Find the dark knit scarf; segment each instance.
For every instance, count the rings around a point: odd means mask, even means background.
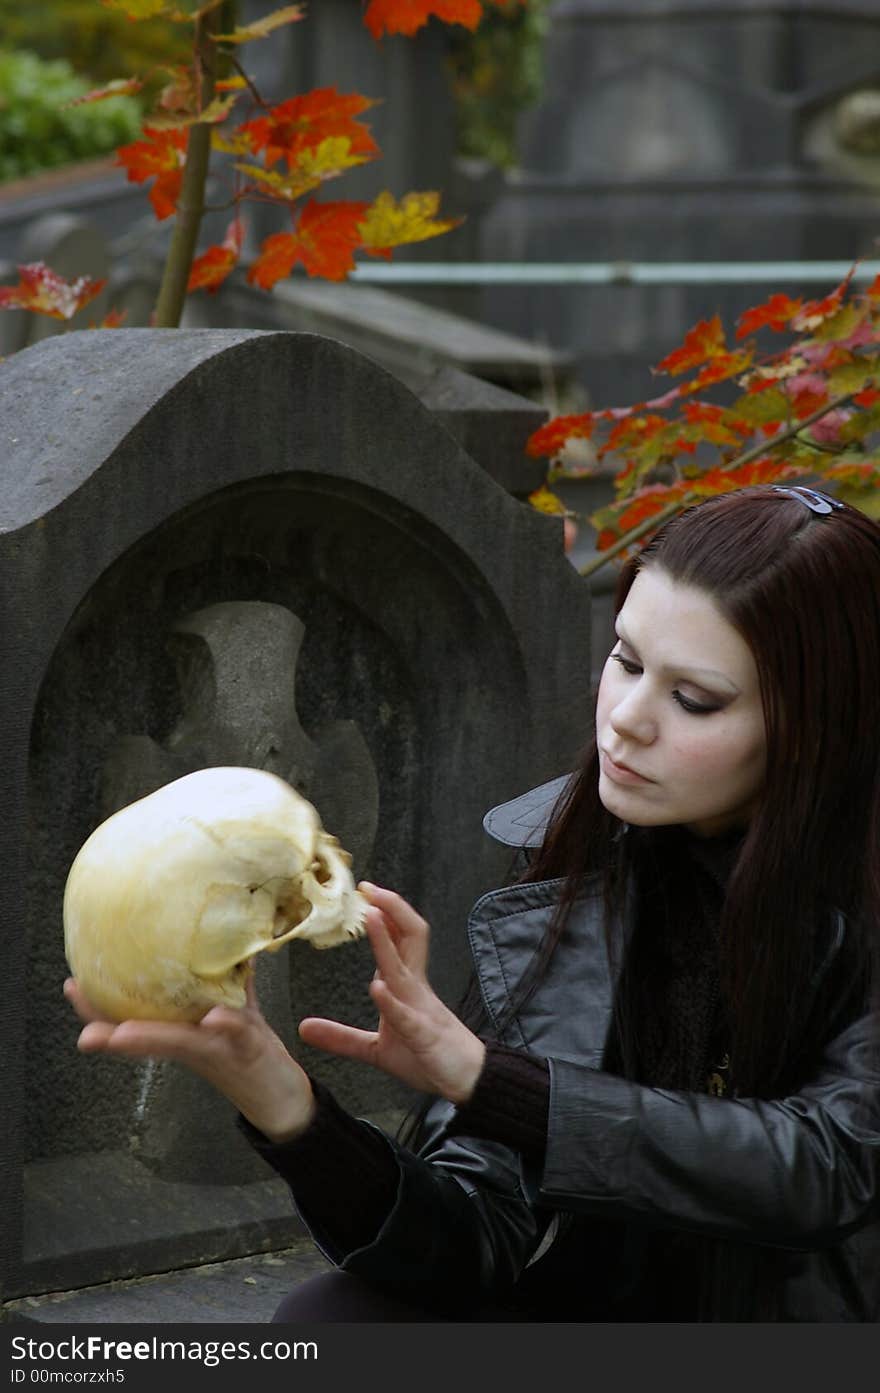
[[[730,1091],[729,1031],[719,983],[719,924],[727,882],[744,837],[741,829],[713,838],[700,838],[678,827],[644,831],[635,828],[638,899],[636,922],[620,983],[616,1019],[606,1054],[606,1067],[650,1086],[724,1094]]]

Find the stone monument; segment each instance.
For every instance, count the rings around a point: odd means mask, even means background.
[[[3,1297],[60,1290],[280,1248],[303,1232],[285,1189],[239,1136],[232,1107],[173,1065],[79,1056],[76,1022],[63,1000],[62,894],[72,858],[92,829],[112,811],[193,768],[239,763],[273,770],[303,791],[354,857],[354,873],[401,890],[433,924],[432,972],[439,993],[454,1002],[465,984],[467,911],[474,898],[509,875],[509,856],[482,833],[481,816],[493,804],[569,769],[591,721],[589,591],[563,554],[561,526],[513,496],[533,486],[520,464],[525,417],[494,429],[480,421],[480,394],[451,379],[424,388],[433,410],[393,376],[345,345],[316,335],[243,330],[116,330],[49,338],[9,358],[0,371],[3,456],[0,541],[4,770],[0,953],[6,1000],[0,1028],[5,1066],[1,1139]],[[301,1046],[295,1024],[306,1013],[371,1024],[369,946],[361,942],[322,954],[300,943],[258,960],[258,991],[267,1014],[290,1048],[358,1114],[393,1123],[412,1098],[385,1076]]]

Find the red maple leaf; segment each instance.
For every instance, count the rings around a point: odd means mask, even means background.
[[[279,159],[286,158],[289,170],[293,170],[303,150],[315,150],[325,139],[343,137],[350,142],[350,154],[368,156],[378,154],[380,149],[370,134],[367,126],[354,118],[374,104],[373,100],[356,93],[343,96],[332,87],[314,90],[304,95],[291,98],[271,109],[268,115],[242,124],[236,132],[247,139],[254,154],[264,151],[266,168],[271,168]]]
[[[528,438],[526,449],[531,457],[554,457],[559,454],[568,440],[577,437],[589,439],[593,433],[594,419],[593,413],[583,413],[556,417],[539,428]]]
[[[688,332],[682,345],[664,358],[653,370],[658,373],[669,373],[675,375],[702,364],[727,352],[724,331],[719,314],[715,316],[711,320],[701,321]]]
[[[798,419],[803,419],[828,401],[829,392],[826,380],[820,374],[812,372],[803,372],[789,378],[782,388],[790,401],[795,415]]]
[[[864,389],[853,398],[854,403],[859,406],[864,408],[868,408],[876,404],[880,399],[880,391],[873,387]]]
[[[781,377],[769,375],[765,377],[754,378],[750,381],[746,389],[746,395],[756,395],[776,386],[782,380]]]
[[[263,242],[260,255],[248,271],[247,280],[268,291],[279,280],[287,276],[298,262],[302,263],[308,274],[330,280],[343,280],[354,267],[354,252],[361,244],[359,224],[370,205],[366,202],[346,201],[319,203],[313,198],[302,208],[294,233],[273,234]]]
[[[600,453],[603,456],[609,452],[647,443],[651,439],[670,424],[665,418],[650,412],[646,415],[632,415],[618,421],[609,433]]]
[[[200,289],[206,290],[210,293],[216,293],[236,265],[240,256],[244,233],[243,224],[239,218],[229,224],[223,243],[212,246],[193,261],[187,287],[187,293]]]
[[[186,157],[187,136],[185,131],[174,129],[160,130],[144,126],[143,134],[146,138],[118,148],[115,162],[126,169],[128,181],[141,183],[154,176],[156,181],[148,194],[156,216],[160,221],[176,211]]]
[[[793,299],[782,293],[772,295],[765,303],[746,311],[737,321],[738,326],[735,338],[740,339],[765,326],[777,331],[783,330],[795,314],[800,310],[803,303],[802,299]]]
[[[478,27],[483,14],[481,0],[369,0],[363,20],[375,39],[380,39],[384,33],[405,35],[411,37],[433,17],[447,24],[459,24],[472,31]]]
[[[14,287],[0,287],[0,309],[24,309],[61,320],[68,320],[98,295],[106,284],[106,279],[96,281],[84,276],[69,282],[40,261],[17,266],[20,282]]]

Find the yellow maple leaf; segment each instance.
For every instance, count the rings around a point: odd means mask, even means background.
[[[545,514],[569,517],[573,515],[558,495],[545,485],[542,485],[528,496],[528,502],[536,510]]]
[[[215,128],[211,133],[211,147],[222,152],[237,155],[249,155],[253,154],[251,140],[238,129],[227,133]]]
[[[439,205],[440,193],[433,191],[407,193],[398,204],[388,191],[384,191],[373,202],[359,226],[364,249],[377,252],[399,245],[425,240],[451,230],[462,222],[462,218],[439,220],[435,218]]]
[[[249,177],[257,187],[267,194],[286,200],[294,200],[320,185],[323,176],[308,174],[298,169],[287,175],[265,170],[262,166],[246,163],[236,163],[233,168]]]
[[[251,177],[258,186],[279,197],[290,200],[316,187],[325,180],[339,175],[349,168],[366,162],[370,159],[369,155],[352,151],[352,141],[347,137],[326,137],[317,147],[300,149],[297,153],[296,163],[286,175],[265,169],[261,166],[242,163],[236,164],[235,168]]]

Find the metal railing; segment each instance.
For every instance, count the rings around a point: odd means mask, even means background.
[[[736,262],[683,262],[653,263],[622,261],[581,263],[469,262],[455,263],[433,262],[410,262],[374,264],[360,263],[350,277],[352,282],[402,286],[425,285],[449,286],[458,285],[652,285],[790,283],[838,283],[852,271],[854,281],[871,281],[880,273],[880,260],[862,261],[854,270],[852,261],[816,261]]]

